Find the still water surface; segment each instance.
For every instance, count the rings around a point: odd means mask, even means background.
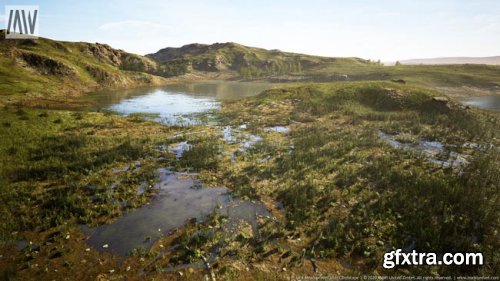
[[[500,95],[490,95],[488,96],[469,97],[461,100],[462,103],[466,105],[477,107],[479,108],[492,110],[496,111],[500,111]]]
[[[158,88],[140,88],[131,90],[109,91],[97,92],[91,96],[92,101],[99,109],[108,109],[124,115],[137,114],[142,113],[147,114],[157,121],[167,124],[176,125],[189,125],[202,123],[196,115],[219,109],[221,100],[234,100],[257,95],[263,91],[274,86],[270,83],[240,82],[216,81],[207,81],[194,83],[174,84]]]

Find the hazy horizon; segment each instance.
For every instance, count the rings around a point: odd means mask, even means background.
[[[206,3],[199,1],[180,2],[172,1],[148,1],[138,2],[113,0],[102,3],[95,1],[68,3],[56,1],[46,1],[38,3],[30,1],[8,1],[3,5],[40,5],[40,36],[57,40],[99,42],[130,52],[141,54],[153,53],[165,47],[177,47],[192,43],[212,44],[218,42],[234,42],[249,46],[322,56],[358,57],[386,62],[411,59],[449,57],[487,57],[500,55],[500,14],[494,12],[500,10],[500,2],[491,0],[471,1],[456,0],[430,1],[351,1],[347,3],[339,1],[311,1],[307,3],[296,1],[276,1],[269,3],[262,1],[243,2],[217,1]],[[0,25],[5,28],[5,15],[1,8]]]

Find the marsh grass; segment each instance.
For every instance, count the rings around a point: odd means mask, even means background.
[[[239,111],[251,128],[254,124],[271,124],[277,120],[286,124],[291,114],[296,122],[289,137],[294,149],[267,164],[261,164],[248,158],[235,172],[234,185],[249,187],[247,192],[276,199],[285,206],[286,230],[304,232],[313,242],[305,247],[307,256],[314,258],[349,258],[361,261],[358,270],[369,271],[379,269],[382,253],[394,248],[410,248],[422,252],[483,252],[489,259],[484,267],[436,268],[404,268],[412,272],[448,274],[459,271],[463,274],[491,274],[498,271],[499,256],[494,249],[498,248],[499,202],[498,190],[500,163],[498,145],[499,122],[497,114],[466,109],[452,102],[440,103],[432,99],[439,94],[430,90],[381,82],[363,82],[307,85],[282,89],[268,90],[253,100],[226,103],[222,109],[228,118]],[[397,134],[409,142],[420,140],[439,141],[460,149],[465,142],[492,143],[494,148],[470,152],[472,161],[465,167],[458,170],[438,166],[409,152],[391,147],[382,141],[376,132],[381,129],[386,133]],[[292,105],[285,111],[269,111],[280,104]],[[268,152],[275,148],[267,146]]]
[[[10,124],[0,128],[2,139],[0,143],[1,171],[1,212],[7,223],[1,225],[0,233],[3,240],[11,239],[13,233],[22,230],[47,229],[74,220],[80,223],[93,224],[111,219],[117,216],[125,209],[135,207],[145,203],[148,193],[139,196],[136,190],[142,183],[151,184],[155,177],[153,170],[160,164],[155,160],[164,154],[155,149],[155,144],[170,137],[170,132],[175,132],[176,128],[167,128],[155,123],[142,119],[140,126],[134,125],[140,117],[126,118],[98,113],[71,112],[63,111],[5,108],[0,116],[1,122]],[[118,173],[112,172],[118,166],[127,165],[131,166],[128,170]],[[18,119],[19,115],[27,118]]]

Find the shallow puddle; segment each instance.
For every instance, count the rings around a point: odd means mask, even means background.
[[[397,135],[393,135],[385,133],[379,130],[378,133],[380,138],[382,139],[390,145],[395,148],[402,149],[416,153],[420,157],[424,157],[429,161],[444,167],[452,167],[456,168],[464,166],[468,164],[468,155],[461,154],[447,149],[443,143],[435,141],[420,141],[409,143],[404,143],[396,140]]]
[[[255,135],[245,132],[241,132],[240,130],[234,129],[229,126],[225,126],[222,131],[223,135],[223,140],[229,144],[239,144],[238,151],[243,152],[249,149],[254,147],[258,143],[264,139],[259,135]],[[246,129],[246,125],[241,125],[245,126]]]
[[[185,141],[169,145],[168,148],[168,152],[172,153],[175,155],[176,159],[181,159],[184,152],[185,151],[187,151],[191,149],[191,145],[186,141]]]
[[[285,134],[290,132],[290,128],[289,128],[285,126],[275,126],[273,127],[268,127],[264,128],[264,131],[269,132],[285,133]]]
[[[149,204],[125,214],[113,223],[93,228],[82,226],[82,230],[89,236],[87,243],[101,251],[107,251],[120,256],[124,256],[130,253],[134,248],[148,248],[163,235],[167,235],[172,230],[183,226],[186,221],[193,219],[201,221],[215,211],[228,216],[228,221],[239,220],[244,220],[255,228],[257,227],[257,215],[267,216],[269,213],[262,203],[232,199],[226,187],[203,188],[201,183],[194,174],[172,172],[166,169],[161,169],[158,182],[153,188],[159,189],[158,193]]]

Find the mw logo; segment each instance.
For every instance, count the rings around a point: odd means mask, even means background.
[[[6,25],[7,23],[5,39],[19,39],[34,38],[38,37],[38,27],[39,23],[37,19],[38,19],[39,7],[37,6],[15,5],[17,6],[5,6],[5,15],[7,16]]]

